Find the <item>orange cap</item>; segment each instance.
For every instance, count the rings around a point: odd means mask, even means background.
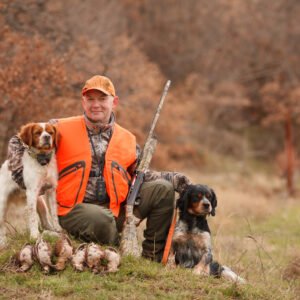
[[[83,88],[82,89],[82,95],[84,95],[87,91],[92,90],[98,90],[102,92],[107,95],[115,96],[115,89],[110,79],[104,76],[96,75],[87,80]]]

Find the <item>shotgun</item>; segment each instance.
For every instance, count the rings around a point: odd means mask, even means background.
[[[120,250],[123,255],[132,255],[138,257],[141,255],[140,247],[138,243],[137,232],[133,210],[135,202],[142,184],[144,182],[145,172],[149,167],[157,142],[156,138],[154,136],[154,130],[160,114],[166,96],[171,83],[169,79],[164,88],[156,113],[152,122],[151,127],[142,152],[140,160],[135,171],[131,186],[128,193],[126,201],[126,217],[122,233],[120,245]]]

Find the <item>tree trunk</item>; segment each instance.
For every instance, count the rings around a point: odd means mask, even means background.
[[[290,196],[294,195],[294,181],[293,183],[294,171],[295,168],[294,163],[294,148],[292,138],[292,121],[291,114],[289,111],[286,116],[285,123],[285,139],[286,161],[287,165],[286,166],[287,189]]]

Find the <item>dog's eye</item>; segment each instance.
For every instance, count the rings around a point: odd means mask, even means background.
[[[205,197],[210,200],[212,197],[210,193],[206,193]]]
[[[202,193],[198,193],[198,199],[201,200],[202,200],[203,196],[203,194]]]

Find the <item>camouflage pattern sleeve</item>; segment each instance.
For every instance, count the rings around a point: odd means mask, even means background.
[[[50,119],[48,122],[48,123],[53,125],[57,124],[59,120],[57,119]]]
[[[145,173],[145,182],[152,181],[158,179],[164,179],[172,183],[175,191],[179,193],[181,193],[186,189],[187,185],[191,184],[191,181],[186,176],[181,173],[175,172],[160,172],[151,170],[147,170]]]
[[[147,182],[159,179],[164,179],[170,182],[173,186],[175,191],[179,193],[181,193],[186,189],[187,185],[188,185],[192,183],[186,176],[181,173],[175,172],[162,172],[150,170],[145,171],[145,182]],[[135,163],[131,165],[128,169],[129,175],[133,175],[135,169],[140,158],[141,153],[141,149],[139,145],[137,143],[136,151],[136,155],[137,159]]]
[[[10,139],[10,140],[8,144],[8,157],[7,155],[8,163],[8,167],[9,169],[12,173],[12,177],[15,182],[24,189],[25,187],[23,179],[23,168],[22,159],[25,149],[25,148],[20,138],[16,135]]]

